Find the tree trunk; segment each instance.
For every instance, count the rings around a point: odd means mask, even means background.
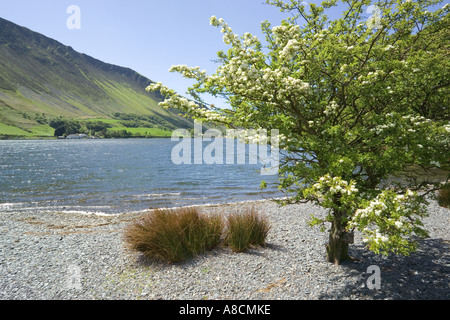
[[[329,238],[329,242],[327,246],[327,261],[335,264],[340,265],[344,261],[348,260],[352,260],[348,253],[349,243],[353,243],[353,234],[346,232],[345,224],[343,223],[341,217],[343,216],[335,211],[334,218],[331,228]]]

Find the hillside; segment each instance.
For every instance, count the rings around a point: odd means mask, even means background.
[[[144,90],[152,81],[130,69],[106,63],[84,54],[77,52],[73,49],[43,35],[0,18],[0,135],[19,136],[53,136],[53,130],[47,125],[48,119],[59,117],[74,119],[111,119],[111,115],[121,113],[147,116],[150,121],[145,123],[149,128],[153,122],[154,127],[168,131],[173,129],[190,127],[190,121],[178,115],[177,111],[166,110],[157,105],[163,98],[157,93],[149,93]]]

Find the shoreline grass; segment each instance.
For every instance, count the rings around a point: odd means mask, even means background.
[[[448,184],[447,187],[440,190],[439,191],[437,196],[437,200],[439,205],[446,208],[450,208],[450,187]]]
[[[123,239],[129,248],[142,254],[147,258],[163,261],[169,264],[181,262],[191,258],[199,254],[204,253],[222,245],[229,248],[234,252],[238,253],[247,251],[251,246],[265,246],[265,241],[270,229],[268,220],[260,216],[259,212],[253,207],[234,214],[229,214],[225,219],[222,215],[203,214],[195,207],[183,207],[172,209],[156,209],[137,219],[125,229]]]
[[[219,244],[223,227],[223,223],[221,217],[213,215],[201,215],[197,209],[193,208],[182,208],[184,209],[166,210],[157,210],[145,215],[126,228],[124,236],[125,241],[131,249],[140,252],[147,258],[155,258],[170,263],[177,263],[188,259],[196,255],[212,249]]]
[[[231,250],[238,253],[247,251],[252,246],[265,246],[265,241],[270,229],[268,221],[259,214],[253,206],[247,211],[229,215],[227,219],[227,229],[225,232],[225,238],[224,242],[226,246],[230,247]]]

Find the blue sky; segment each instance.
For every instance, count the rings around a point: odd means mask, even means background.
[[[0,0],[0,17],[43,34],[73,48],[77,51],[109,63],[131,68],[154,81],[160,81],[183,95],[191,82],[183,78],[178,74],[168,73],[170,66],[177,64],[185,64],[189,66],[199,66],[210,73],[214,72],[216,66],[212,61],[216,56],[217,51],[226,48],[222,41],[220,30],[209,25],[209,18],[213,15],[225,19],[237,34],[248,32],[260,36],[260,23],[267,19],[274,25],[278,25],[288,14],[278,12],[278,8],[265,4],[265,0],[111,0]],[[81,10],[80,29],[67,29],[66,22],[70,16],[66,9],[71,5],[77,5]],[[321,0],[311,0],[307,2],[321,3]]]

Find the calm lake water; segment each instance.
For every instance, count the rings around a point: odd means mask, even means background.
[[[276,190],[277,176],[262,176],[259,171],[263,164],[250,164],[247,145],[245,164],[179,165],[174,164],[171,159],[172,149],[180,143],[167,139],[93,140],[20,140],[0,141],[0,212],[37,211],[61,211],[111,214],[144,210],[150,208],[172,207],[265,199],[284,196]],[[262,193],[259,187],[261,180],[267,181],[270,187]]]

